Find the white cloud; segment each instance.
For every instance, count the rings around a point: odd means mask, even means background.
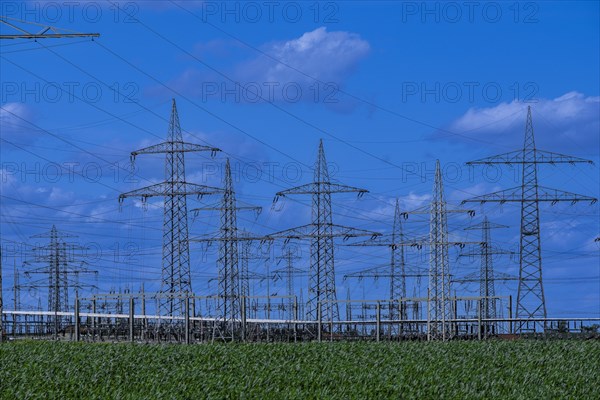
[[[401,210],[405,211],[407,210],[409,211],[420,207],[428,203],[431,199],[431,194],[426,194],[420,195],[415,193],[411,191],[408,195],[399,197],[399,199]]]
[[[565,150],[597,154],[600,149],[600,97],[587,96],[578,92],[570,92],[553,99],[541,99],[537,102],[528,104],[515,101],[508,103],[502,103],[494,107],[486,108],[471,108],[463,115],[451,123],[448,130],[485,140],[495,140],[500,139],[507,145],[514,144],[516,150],[522,143],[527,109],[527,105],[531,105],[534,131],[538,147],[545,150],[561,152]],[[452,140],[461,140],[455,136],[452,136]]]
[[[264,46],[264,52],[280,62],[264,56],[260,56],[254,60],[239,67],[239,73],[249,81],[313,83],[315,81],[287,66],[288,65],[312,77],[325,82],[333,82],[340,83],[352,73],[357,66],[358,62],[366,56],[370,49],[369,43],[354,33],[343,31],[328,32],[325,27],[320,27],[297,38],[288,41],[278,42]]]
[[[339,111],[348,111],[347,99],[343,99],[339,92],[356,69],[360,61],[367,56],[370,50],[370,44],[357,34],[344,31],[328,32],[325,27],[321,27],[290,40],[267,43],[259,47],[262,54],[238,63],[224,73],[239,85],[218,75],[195,69],[187,69],[169,85],[179,91],[201,97],[205,100],[235,101],[244,103],[277,102],[295,103],[302,102],[322,103]],[[213,51],[220,46],[235,47],[233,43],[212,41],[205,44],[196,44],[196,50],[209,48]],[[158,88],[148,91],[152,93],[163,90]]]

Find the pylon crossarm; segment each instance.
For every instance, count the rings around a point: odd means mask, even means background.
[[[520,253],[497,248],[496,249],[492,248],[493,249],[483,252],[484,251],[478,252],[473,252],[463,253],[459,254],[459,257],[477,257],[485,255],[516,255]],[[481,245],[483,246],[486,244],[482,242]]]
[[[171,153],[194,152],[210,151],[213,156],[217,152],[221,151],[219,148],[183,142],[173,141],[167,141],[131,152],[131,157],[133,161],[137,155],[144,154],[158,154]]]
[[[57,231],[54,232],[50,231],[48,232],[31,236],[31,238],[49,238],[53,236],[54,234],[57,239],[70,238],[77,237],[77,235],[74,235]],[[50,247],[48,246],[41,246],[43,247],[39,247],[39,248]]]
[[[50,285],[47,278],[40,278],[40,279],[29,281],[27,283],[19,285],[22,288],[30,288],[35,289],[52,287],[54,285]],[[61,280],[65,284],[67,284],[72,287],[79,287],[77,288],[86,287],[93,287],[93,285],[88,284],[84,284],[74,279],[70,278],[66,278]],[[47,274],[51,273],[48,271],[46,271],[41,273]],[[73,272],[68,273],[73,275]]]
[[[286,267],[282,267],[275,270],[271,271],[272,275],[272,279],[276,274],[280,279],[280,275],[286,273],[290,271],[295,274],[308,274],[307,271],[301,269],[296,267],[292,267],[290,268]]]
[[[464,228],[464,230],[480,230],[486,227],[490,229],[494,229],[509,228],[509,226],[490,222],[489,221],[487,222],[482,222],[472,225],[468,227]]]
[[[381,265],[372,267],[351,273],[345,274],[343,277],[344,281],[349,278],[355,278],[359,279],[368,278],[387,278],[400,275],[406,277],[423,277],[428,276],[428,272],[424,270],[420,273],[416,272],[410,272],[402,274],[398,273],[392,273],[390,265]]]
[[[229,210],[229,208],[225,207],[220,203],[219,204],[215,204],[203,207],[195,208],[191,209],[190,211],[194,212],[194,216],[197,216],[200,211],[220,211]],[[237,205],[240,204],[244,204],[238,200],[234,209],[234,210],[239,211],[255,211],[258,216],[262,211],[262,207],[258,206],[248,205]]]
[[[318,232],[318,226],[314,224],[307,224],[305,225],[293,228],[267,235],[267,237],[277,239],[284,239],[288,240],[293,239],[308,239],[320,237],[342,237],[346,239],[353,237],[370,236],[374,238],[381,235],[380,233],[345,226],[334,224],[322,224],[323,232]]]
[[[0,34],[0,39],[33,39],[60,38],[100,37],[100,33],[80,33],[73,31],[46,25],[31,22],[5,16],[0,16],[0,25],[4,25],[17,31],[19,33],[9,34]],[[34,26],[41,30],[36,33],[32,33],[25,29],[17,25],[18,23],[27,26],[32,27]]]
[[[535,149],[535,163],[547,163],[552,164],[567,163],[571,164],[580,163],[594,164],[592,160],[585,159],[577,157],[552,152],[539,150]]]
[[[349,193],[356,192],[361,196],[366,193],[368,193],[368,190],[354,187],[326,182],[313,182],[281,191],[276,193],[276,197],[284,197],[288,195],[312,194],[319,193],[326,194],[337,193]]]
[[[405,240],[401,240],[401,238],[393,238],[393,235],[382,235],[375,238],[357,242],[347,244],[347,246],[372,246],[395,247],[413,247],[419,244],[425,243],[426,239]]]
[[[538,186],[538,190],[537,197],[523,199],[522,194],[522,187],[516,187],[468,199],[462,201],[462,204],[469,202],[478,202],[482,203],[491,202],[498,202],[502,203],[509,202],[520,202],[529,201],[548,202],[555,203],[565,201],[570,201],[574,203],[581,201],[588,201],[593,204],[597,202],[596,198],[590,197],[556,189]]]
[[[509,165],[514,164],[562,164],[567,163],[571,164],[580,163],[584,163],[593,164],[593,161],[590,160],[542,150],[534,149],[533,152],[534,152],[533,156],[524,157],[523,150],[519,150],[471,161],[466,163],[468,165],[480,165],[503,164]]]
[[[239,236],[235,235],[230,237],[213,237],[215,236],[207,237],[196,237],[188,239],[189,242],[218,242],[222,241],[231,242],[254,241],[261,241],[261,242],[274,240],[272,238],[264,236],[259,236],[241,235]]]
[[[466,163],[468,165],[512,164],[562,164],[567,163],[571,164],[580,163],[584,163],[593,164],[593,161],[590,160],[542,150],[534,149],[533,151],[533,155],[526,158],[524,156],[523,150],[519,150],[471,161]]]
[[[493,276],[489,276],[487,279],[490,281],[518,281],[519,279],[518,277],[503,273],[498,272],[494,272]],[[477,283],[481,282],[481,277],[479,273],[471,273],[466,275],[462,278],[458,278],[452,281],[454,282],[459,283],[473,283],[477,282]]]
[[[223,189],[207,186],[184,182],[163,182],[158,184],[152,185],[142,188],[121,194],[118,201],[122,202],[126,197],[141,197],[143,202],[146,198],[154,197],[174,196],[189,195],[196,195],[199,197],[207,195],[222,193]]]
[[[517,164],[523,162],[523,150],[518,150],[483,158],[472,161],[467,162],[466,165],[499,164]]]
[[[411,211],[403,212],[401,213],[406,220],[409,215],[416,215],[431,214],[431,208],[430,204],[422,207],[415,209]],[[469,209],[446,209],[444,213],[451,214],[456,214],[467,213],[471,217],[475,216],[475,210]],[[464,200],[461,204],[465,204]]]

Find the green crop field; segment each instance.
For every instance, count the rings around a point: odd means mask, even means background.
[[[241,344],[165,345],[103,344],[36,342],[16,342],[0,344],[0,399],[42,398],[47,399],[152,399],[250,398],[301,399],[354,398],[358,399],[439,398],[466,399],[474,398],[497,399],[515,398],[530,399],[552,399],[559,398],[592,399],[600,394],[600,341],[532,341],[524,341],[367,343]]]

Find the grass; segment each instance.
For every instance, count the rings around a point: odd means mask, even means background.
[[[495,398],[550,399],[559,398],[590,399],[600,394],[600,341],[553,341],[469,342],[344,343],[177,345],[92,344],[83,343],[17,342],[0,344],[0,399],[42,398],[47,399],[152,399],[226,399],[230,398],[275,399],[389,399],[408,398],[431,399],[443,398],[458,399]]]

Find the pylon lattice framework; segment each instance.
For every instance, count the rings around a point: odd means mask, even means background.
[[[189,183],[185,179],[185,169],[184,154],[188,152],[210,151],[213,155],[220,149],[212,147],[183,142],[181,129],[175,99],[173,99],[167,139],[165,142],[150,146],[131,153],[132,164],[138,154],[165,154],[165,181],[119,195],[119,203],[129,197],[140,197],[144,205],[150,197],[164,197],[164,203],[162,253],[161,287],[160,292],[163,296],[158,299],[159,315],[174,316],[182,315],[185,310],[183,294],[192,294],[188,236],[187,195],[203,196],[223,192],[217,188]]]
[[[592,163],[592,161],[561,154],[538,150],[535,143],[531,112],[531,107],[528,107],[523,149],[485,158],[467,163],[467,165],[490,164],[520,164],[522,168],[522,181],[521,186],[469,199],[462,202],[497,202],[501,203],[510,202],[517,202],[521,204],[520,253],[520,262],[516,312],[516,319],[547,319],[547,311],[542,280],[542,262],[540,233],[539,202],[550,202],[554,204],[558,202],[569,201],[573,203],[580,201],[588,201],[595,203],[597,199],[586,196],[555,189],[539,186],[537,174],[538,170],[538,164],[583,163]],[[530,323],[520,323],[517,328],[518,332],[533,331],[546,328],[545,322],[534,321]]]
[[[257,215],[262,211],[261,207],[250,205],[240,205],[236,199],[231,172],[230,162],[227,158],[225,165],[223,197],[219,205],[196,208],[191,211],[196,213],[203,211],[215,210],[220,212],[221,216],[219,236],[215,238],[194,238],[189,241],[196,242],[206,242],[219,241],[219,256],[217,260],[218,268],[218,299],[217,310],[225,325],[221,333],[221,337],[229,336],[234,337],[237,331],[236,326],[242,319],[242,296],[247,296],[244,284],[246,270],[240,274],[239,261],[239,242],[250,242],[265,239],[262,237],[252,236],[246,233],[239,234],[237,224],[237,212],[243,210],[255,211]]]
[[[431,338],[445,340],[453,336],[454,326],[450,322],[455,313],[451,296],[451,288],[452,278],[449,261],[449,246],[458,246],[463,247],[467,244],[481,244],[481,242],[457,241],[449,241],[447,215],[453,213],[467,213],[471,216],[475,215],[473,210],[455,209],[448,209],[444,196],[443,180],[439,159],[436,163],[432,200],[429,207],[423,207],[404,214],[430,214],[430,229],[429,238],[410,242],[403,245],[419,246],[428,245],[430,250],[429,263],[428,314],[429,325],[428,334]]]
[[[306,319],[313,321],[317,321],[319,317],[328,321],[339,320],[339,310],[336,293],[334,258],[334,237],[376,236],[379,234],[332,223],[331,195],[335,193],[357,193],[360,197],[368,190],[339,184],[331,183],[322,140],[320,140],[318,154],[314,169],[314,181],[310,183],[278,192],[275,199],[291,195],[312,195],[312,220],[310,224],[275,233],[269,236],[274,238],[293,239],[310,239],[310,260],[308,298],[306,313]]]

